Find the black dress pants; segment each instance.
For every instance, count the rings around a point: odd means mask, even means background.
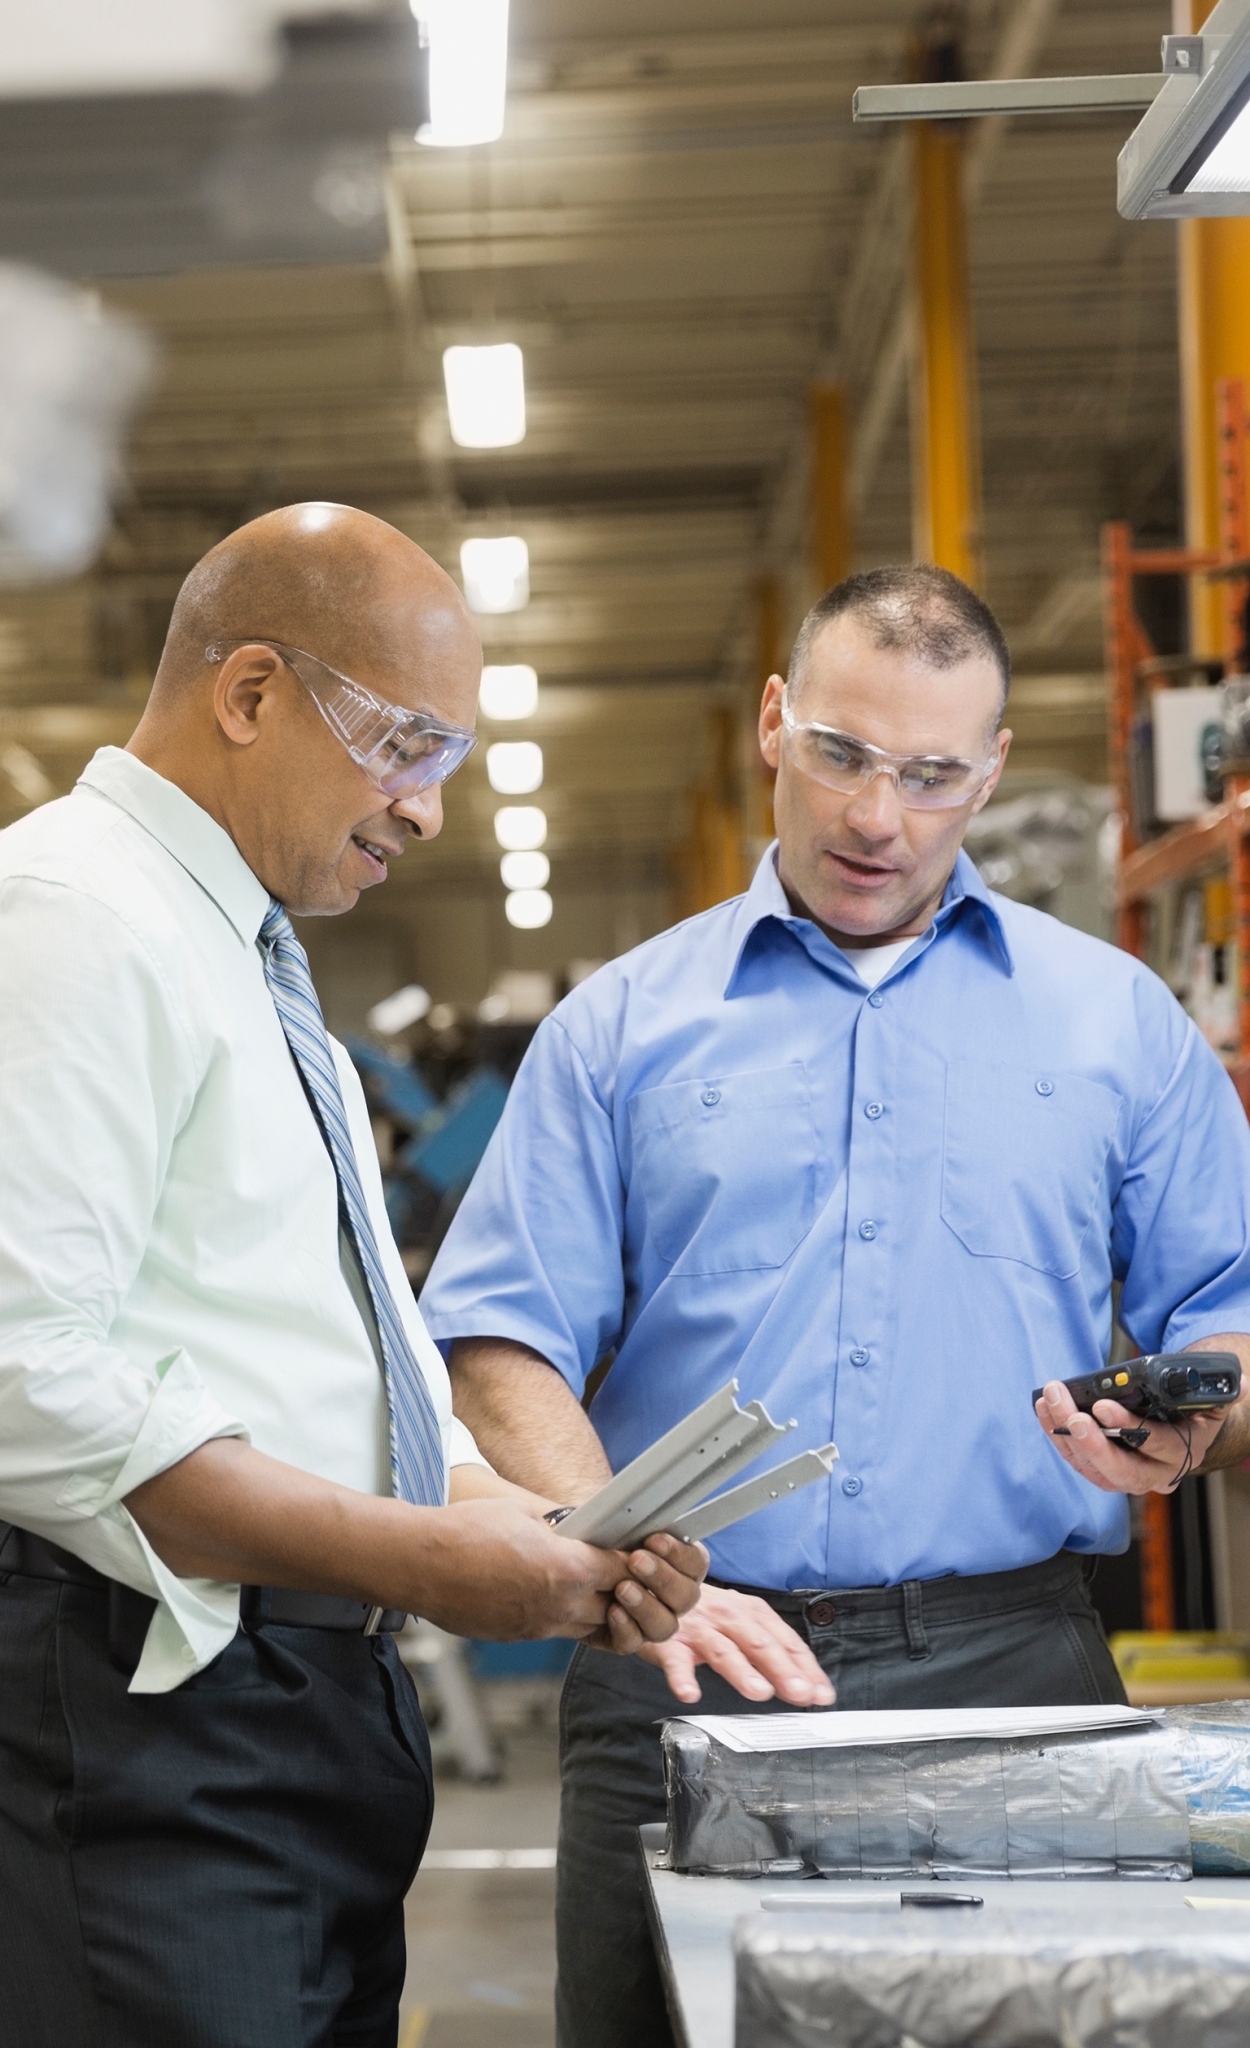
[[[580,1646],[570,1665],[561,1702],[561,1814],[557,1879],[558,2048],[671,2048],[673,2039],[646,1919],[638,1855],[637,1828],[666,1818],[659,1724],[682,1711],[657,1668]],[[909,1583],[903,1587],[766,1596],[809,1644],[837,1688],[839,1706],[851,1710],[1122,1703],[1125,1693],[1089,1595],[1082,1562],[1063,1554],[1045,1565],[1000,1574]],[[702,1666],[700,1713],[793,1712],[784,1702],[751,1703]]]
[[[403,1900],[425,1844],[433,1805],[428,1743],[415,1693],[390,1637],[268,1625],[240,1634],[210,1666],[168,1695],[130,1695],[128,1670],[110,1647],[108,1591],[12,1574],[0,1582],[0,2048],[395,2048],[404,1966]]]

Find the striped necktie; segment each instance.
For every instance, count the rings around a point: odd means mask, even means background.
[[[355,1250],[375,1316],[387,1385],[392,1479],[395,1496],[417,1505],[442,1505],[445,1499],[445,1474],[441,1432],[426,1379],[414,1355],[382,1264],[372,1222],[366,1205],[335,1064],[306,956],[282,905],[272,898],[259,935],[266,979],[293,1058],[332,1161],[338,1186],[340,1217]]]

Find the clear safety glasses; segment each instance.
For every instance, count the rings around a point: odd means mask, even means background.
[[[907,757],[893,755],[849,734],[812,722],[798,722],[784,696],[782,703],[783,726],[795,763],[802,771],[836,791],[850,795],[864,789],[877,775],[889,775],[904,808],[915,810],[954,808],[971,800],[979,793],[996,764],[994,752],[980,762],[951,757]]]
[[[292,669],[329,727],[352,759],[391,803],[445,781],[459,768],[477,742],[473,731],[384,701],[370,690],[305,651],[263,636],[249,635],[215,641],[206,650],[206,659],[219,663],[230,649],[253,644],[269,647]]]

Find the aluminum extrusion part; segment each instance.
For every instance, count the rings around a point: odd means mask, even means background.
[[[903,119],[942,119],[1072,112],[1092,112],[1151,106],[1164,82],[1164,73],[1017,79],[999,79],[863,86],[853,93],[852,110],[854,122]]]
[[[716,1533],[821,1479],[831,1475],[833,1463],[840,1457],[836,1445],[831,1443],[819,1449],[806,1451],[755,1479],[721,1493],[663,1525],[672,1533],[687,1541],[695,1541]]]
[[[713,1489],[730,1479],[797,1426],[794,1420],[780,1425],[773,1422],[759,1401],[738,1407],[736,1377],[657,1441],[559,1524],[559,1534],[606,1548],[641,1542],[647,1535],[668,1529],[676,1518],[699,1505]]]

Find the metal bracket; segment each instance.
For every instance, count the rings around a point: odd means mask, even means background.
[[[721,1493],[665,1525],[668,1531],[686,1541],[701,1540],[831,1474],[833,1463],[840,1457],[836,1445],[831,1443],[819,1449],[806,1451],[755,1479]]]
[[[855,122],[901,119],[942,119],[1031,114],[1110,111],[1151,106],[1164,83],[1164,73],[862,86],[855,91],[851,104]],[[1177,42],[1203,39],[1168,38]]]
[[[740,1408],[735,1398],[739,1385],[735,1378],[644,1452],[558,1525],[560,1534],[608,1549],[641,1542],[647,1535],[674,1528],[676,1522],[705,1501],[706,1497],[794,1429],[797,1423],[775,1424],[758,1401]],[[731,1514],[713,1526],[726,1526],[740,1514]],[[766,1505],[770,1495],[761,1495],[758,1505]]]
[[[1204,69],[1205,50],[1204,39],[1201,35],[1164,35],[1162,39],[1162,68],[1165,73],[1180,73],[1191,76],[1200,76]]]

